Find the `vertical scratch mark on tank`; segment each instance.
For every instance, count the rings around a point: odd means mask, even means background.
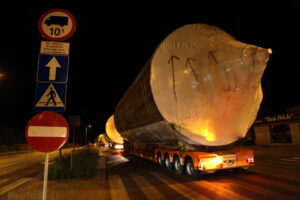
[[[215,56],[214,57],[214,53],[217,51],[211,50],[210,50],[208,54],[208,58],[211,56],[217,64],[219,64]]]
[[[171,61],[172,66],[172,70],[173,82],[173,90],[176,102],[177,102],[177,98],[175,86],[175,73],[174,62],[174,58],[178,60],[181,60],[176,56],[172,55],[168,62],[169,65]]]
[[[188,63],[190,67],[197,82],[199,82],[196,72],[192,66],[191,62],[189,61],[191,60],[195,61],[195,59],[193,58],[189,58],[191,57],[187,58],[186,65],[185,67],[187,68]]]
[[[174,67],[172,64],[173,76],[173,89],[176,102],[177,102],[177,99],[175,87],[175,74]]]

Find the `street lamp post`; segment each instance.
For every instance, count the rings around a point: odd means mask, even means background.
[[[86,127],[85,136],[85,146],[87,146],[87,129],[92,127],[93,126],[89,125]]]

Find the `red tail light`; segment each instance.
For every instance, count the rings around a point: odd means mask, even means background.
[[[252,157],[253,158],[248,158],[248,160],[247,160],[249,164],[252,163],[254,163],[254,158]]]

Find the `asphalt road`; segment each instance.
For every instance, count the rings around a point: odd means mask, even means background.
[[[34,151],[21,151],[23,152],[18,152],[0,153],[0,196],[10,190],[16,187],[29,181],[44,169],[45,153]],[[59,156],[59,151],[54,151],[49,154],[49,163],[54,159]],[[68,153],[73,149],[63,149],[62,154]]]
[[[169,199],[173,200],[182,199],[214,199],[212,200],[225,199],[235,200],[242,199],[253,199],[257,200],[266,199],[300,199],[300,147],[253,147],[255,154],[255,166],[243,172],[227,171],[218,171],[213,174],[208,174],[203,177],[191,178],[183,174],[178,176],[172,171],[160,168],[157,164],[134,156],[125,156],[122,152],[118,151],[102,150],[99,155],[99,176],[90,180],[93,183],[97,183],[95,187],[82,190],[81,193],[86,195],[95,193],[95,190],[102,190],[101,195],[96,198],[87,198],[90,199],[116,199],[120,200],[127,199],[141,200],[146,199],[154,200],[159,199]],[[12,186],[16,187],[30,180],[37,174],[43,170],[45,154],[33,151],[14,154],[0,154],[0,197],[2,192],[9,191]],[[58,156],[58,152],[54,152],[50,154],[50,160]],[[77,184],[78,180],[74,180],[74,184]],[[62,151],[67,154],[67,149]]]
[[[133,156],[124,156],[121,154],[112,153],[106,157],[106,178],[109,190],[109,196],[103,199],[170,199],[174,200],[179,199],[230,199],[234,200],[239,199],[253,199],[257,200],[264,199],[300,199],[300,147],[250,147],[254,149],[256,165],[244,172],[226,171],[217,171],[216,173],[196,178],[190,178],[185,175],[176,175],[174,172],[159,168],[155,163]]]

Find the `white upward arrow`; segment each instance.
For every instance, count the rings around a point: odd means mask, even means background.
[[[50,68],[49,76],[49,80],[56,80],[56,68],[61,68],[61,66],[55,57],[54,57],[47,63],[49,64],[45,64],[47,65],[45,66]]]

